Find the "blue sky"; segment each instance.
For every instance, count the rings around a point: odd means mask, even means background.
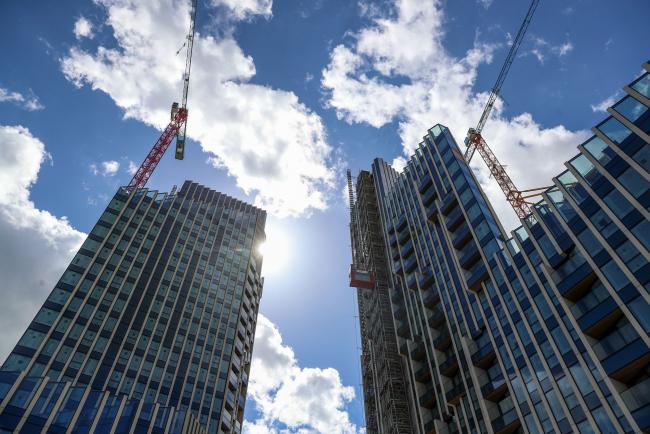
[[[187,178],[269,209],[268,232],[273,252],[267,263],[261,326],[256,353],[258,378],[276,376],[277,381],[259,381],[246,408],[251,432],[306,429],[315,432],[354,432],[362,427],[354,296],[346,283],[349,252],[343,170],[368,168],[374,156],[391,161],[409,154],[428,128],[438,122],[449,126],[459,142],[480,116],[485,99],[528,6],[527,2],[496,0],[427,1],[423,0],[347,1],[325,0],[199,0],[198,36],[190,94],[187,156],[181,163],[166,155],[148,186],[165,191]],[[0,40],[4,60],[0,75],[0,227],[2,293],[0,357],[4,357],[62,271],[83,234],[89,231],[117,186],[129,183],[129,168],[140,163],[166,123],[170,103],[180,97],[184,54],[174,54],[183,43],[189,0],[114,0],[41,2],[26,0],[1,3],[0,21],[5,37]],[[545,185],[603,115],[603,102],[617,98],[617,90],[636,77],[648,53],[650,4],[644,0],[628,0],[624,6],[604,0],[542,0],[503,90],[503,98],[483,133],[521,188]],[[472,162],[506,228],[517,222],[477,158]],[[319,415],[306,409],[316,404]],[[281,410],[292,401],[292,411]]]

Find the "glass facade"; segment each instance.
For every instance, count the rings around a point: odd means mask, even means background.
[[[132,191],[120,188],[16,346],[2,366],[3,378],[15,378],[0,385],[0,431],[41,432],[36,428],[27,428],[29,419],[43,418],[42,431],[55,432],[75,423],[75,432],[89,432],[95,424],[106,432],[127,432],[135,427],[136,432],[185,432],[188,417],[198,424],[191,429],[209,433],[241,431],[254,333],[263,280],[260,274],[262,263],[257,247],[264,239],[265,212],[245,203],[186,180],[181,190],[165,193],[144,189]]]
[[[650,101],[647,97],[648,73],[625,88],[628,94],[610,110],[611,116],[594,128],[594,136],[578,147],[580,154],[572,159],[517,229],[507,235],[448,129],[440,124],[431,128],[401,174],[380,159],[373,161],[372,172],[389,266],[391,303],[398,345],[407,369],[409,395],[419,433],[650,433],[650,175]]]

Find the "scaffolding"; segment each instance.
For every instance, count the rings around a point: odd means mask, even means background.
[[[348,190],[350,202],[350,227],[353,261],[353,265],[359,269],[366,270],[374,276],[374,289],[358,287],[357,292],[361,338],[361,363],[367,434],[409,434],[414,432],[405,385],[404,366],[398,350],[392,314],[387,270],[389,269],[386,257],[375,190],[371,173],[364,171],[360,172],[356,185],[356,200],[350,171],[348,171]]]

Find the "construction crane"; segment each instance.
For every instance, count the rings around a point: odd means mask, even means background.
[[[548,187],[535,188],[527,190],[518,190],[503,166],[489,147],[482,136],[482,131],[494,105],[513,62],[539,2],[539,0],[533,0],[514,40],[494,86],[491,91],[486,105],[476,128],[469,128],[465,143],[467,147],[464,156],[468,164],[476,150],[481,155],[492,175],[499,185],[518,217],[523,218],[532,212],[530,199],[538,195]]]
[[[195,32],[195,22],[197,6],[197,0],[192,0],[190,15],[190,26],[185,44],[186,50],[186,59],[185,68],[183,76],[183,90],[181,104],[174,102],[171,108],[171,121],[163,131],[159,138],[132,178],[127,188],[131,190],[144,187],[171,143],[176,136],[176,151],[175,158],[181,161],[184,157],[188,112],[187,105],[192,55]]]

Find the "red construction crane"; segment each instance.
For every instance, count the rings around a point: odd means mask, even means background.
[[[523,218],[532,212],[530,199],[540,194],[546,187],[523,190],[518,190],[504,168],[487,144],[482,136],[482,130],[488,118],[511,66],[540,0],[533,0],[529,8],[526,16],[515,38],[495,84],[491,91],[486,105],[476,128],[469,128],[465,142],[466,146],[465,159],[469,163],[476,149],[481,155],[491,173],[504,193],[508,201],[514,209],[519,218]]]
[[[184,157],[184,153],[187,121],[188,116],[187,103],[193,46],[195,31],[195,22],[197,6],[197,0],[192,0],[190,16],[191,17],[190,26],[185,45],[187,51],[185,68],[183,76],[183,88],[182,101],[180,105],[176,102],[173,103],[171,109],[171,120],[129,183],[128,188],[131,190],[144,187],[161,159],[174,138],[176,136],[176,153],[175,158],[181,161]]]

